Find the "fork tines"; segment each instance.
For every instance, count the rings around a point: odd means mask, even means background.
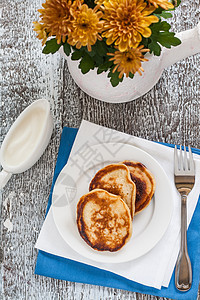
[[[178,149],[176,145],[175,144],[174,155],[174,171],[175,175],[194,175],[194,162],[192,153],[190,145],[189,147],[188,145],[189,155],[187,155],[187,153],[186,146],[184,145],[182,150],[182,145],[180,145],[180,150]]]

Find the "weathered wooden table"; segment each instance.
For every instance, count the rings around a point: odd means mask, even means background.
[[[1,290],[3,294],[3,299],[9,300],[26,299],[121,299],[156,299],[156,297],[142,295],[126,291],[108,288],[55,280],[34,275],[34,270],[37,254],[34,245],[44,220],[47,201],[50,190],[59,144],[62,129],[64,125],[78,127],[82,118],[121,131],[151,140],[173,143],[189,143],[193,146],[200,148],[200,113],[200,75],[199,54],[182,61],[165,70],[157,85],[144,96],[134,101],[123,104],[107,104],[91,98],[79,89],[69,74],[66,62],[58,54],[45,56],[41,50],[41,44],[35,37],[32,22],[39,19],[37,9],[41,7],[41,1],[37,0],[4,0],[0,3],[3,24],[1,31],[1,94],[1,141],[20,112],[36,99],[43,97],[49,99],[54,119],[55,128],[49,145],[41,159],[30,169],[22,174],[14,175],[4,189],[2,195],[1,216],[2,220],[1,225],[2,251],[0,256],[1,260]],[[200,18],[200,0],[184,0],[176,12],[171,22],[172,28],[176,31],[192,28],[197,24]],[[3,224],[9,215],[13,224],[13,230],[9,232]]]

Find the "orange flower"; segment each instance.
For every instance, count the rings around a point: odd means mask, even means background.
[[[98,5],[101,5],[105,3],[103,2],[108,2],[110,0],[95,0],[94,3]]]
[[[146,38],[151,35],[151,30],[149,27],[151,23],[155,23],[160,20],[155,16],[150,14],[155,10],[155,6],[148,6],[147,8],[147,3],[142,0],[111,0],[109,1],[104,1],[104,9],[103,7],[104,14],[103,19],[105,19],[104,31],[102,36],[107,38],[107,44],[109,45],[113,43],[117,46],[120,51],[125,51],[130,48],[134,48],[138,46],[142,39],[142,36]]]
[[[159,6],[166,10],[171,9],[175,8],[174,7],[174,5],[170,2],[167,0],[147,0],[157,8],[159,7],[157,6]]]
[[[116,65],[114,69],[113,70],[113,74],[116,70],[121,73],[119,74],[119,78],[122,78],[123,74],[126,74],[126,77],[128,77],[130,73],[134,74],[137,72],[141,75],[143,74],[140,72],[145,70],[141,67],[141,62],[149,60],[144,58],[143,52],[147,52],[150,50],[148,49],[143,49],[143,45],[141,46],[137,48],[132,48],[125,51],[124,52],[116,51],[113,53],[108,53],[108,55],[112,56],[114,56],[108,60],[112,61]]]
[[[66,39],[66,37],[71,30],[72,28],[72,21],[73,19],[71,11],[77,7],[78,5],[82,0],[75,0],[72,4],[72,0],[46,0],[46,2],[42,4],[43,8],[38,10],[41,14],[41,22],[50,34],[56,36],[57,42],[59,44],[61,43],[61,39],[64,43]]]
[[[71,45],[74,46],[79,49],[83,46],[87,46],[89,52],[90,50],[91,52],[91,45],[93,45],[96,43],[97,39],[101,40],[102,39],[100,35],[98,34],[102,31],[103,25],[103,21],[100,21],[100,17],[101,18],[103,14],[101,11],[96,11],[98,10],[98,6],[97,5],[94,9],[88,8],[87,4],[82,4],[84,5],[80,6],[78,11],[74,11],[73,15],[74,19],[72,23],[73,27],[73,30],[69,33],[67,42]]]
[[[37,32],[38,36],[37,34],[37,38],[42,40],[42,44],[43,46],[46,42],[48,36],[47,35],[46,29],[44,25],[39,23],[40,22],[33,22],[34,26],[34,29],[33,30]]]

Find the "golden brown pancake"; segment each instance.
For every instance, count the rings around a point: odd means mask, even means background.
[[[129,209],[123,200],[118,196],[112,194],[104,190],[96,189],[92,191],[81,197],[77,205],[77,224],[79,232],[81,236],[85,241],[89,245],[95,250],[104,251],[110,251],[112,252],[117,251],[123,247],[127,243],[131,236],[132,232],[132,221]]]
[[[97,172],[91,182],[89,188],[90,191],[94,189],[103,189],[113,194],[118,195],[122,198],[127,205],[130,210],[131,217],[133,220],[133,216],[135,211],[136,188],[136,187],[130,176],[130,172],[128,168],[125,164],[119,163],[121,164],[112,164],[108,165]]]
[[[132,181],[135,183],[136,187],[136,193],[135,210],[135,214],[139,213],[140,212],[145,208],[147,207],[151,200],[155,191],[156,183],[154,178],[152,174],[143,164],[139,162],[129,161],[124,161],[123,164],[124,164],[129,168]]]

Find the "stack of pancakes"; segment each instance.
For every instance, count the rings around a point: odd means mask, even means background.
[[[109,251],[113,252],[119,250],[127,243],[131,236],[132,232],[132,221],[135,214],[137,214],[147,207],[150,202],[155,191],[155,180],[153,176],[145,166],[141,162],[127,161],[120,163],[107,165],[107,166],[97,172],[91,182],[89,188],[90,192],[81,197],[77,205],[77,224],[80,235],[93,249],[101,251]]]

